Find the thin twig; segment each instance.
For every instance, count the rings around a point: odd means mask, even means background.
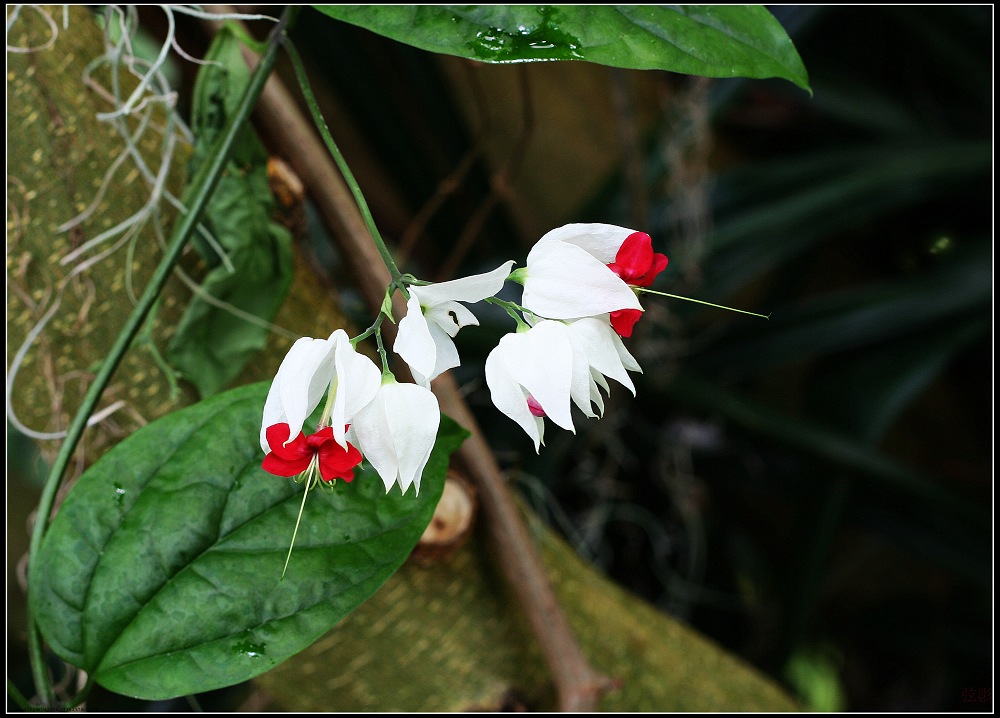
[[[478,486],[492,548],[509,583],[517,595],[539,641],[556,684],[561,711],[594,711],[601,695],[612,688],[612,681],[594,670],[587,661],[558,602],[538,553],[510,490],[483,435],[448,372],[437,379],[432,386],[444,412],[472,433],[457,453]],[[277,76],[270,77],[255,114],[277,153],[287,160],[307,188],[324,223],[351,264],[360,290],[374,314],[378,312],[391,278],[371,238],[349,190],[304,113]],[[405,314],[402,297],[397,295],[393,307],[397,316]],[[257,60],[249,49],[244,54],[252,67]]]

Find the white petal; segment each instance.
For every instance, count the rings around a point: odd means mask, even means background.
[[[595,370],[591,370],[591,401],[598,406],[598,415],[603,417],[605,409],[604,404],[604,396],[600,390],[600,387],[604,389],[606,393],[610,394],[609,388],[605,377]]]
[[[440,410],[437,398],[430,390],[413,384],[386,384],[382,391],[387,394],[386,409],[394,447],[397,458],[398,478],[403,494],[413,484],[418,495],[422,474],[435,444],[440,418]]]
[[[436,363],[436,347],[418,298],[415,292],[411,292],[411,296],[407,303],[407,315],[400,320],[397,335],[392,349],[401,356],[415,374],[426,376],[432,374]]]
[[[642,373],[643,371],[637,361],[628,351],[618,334],[615,331],[612,335],[612,341],[625,369]]]
[[[525,307],[542,316],[554,319],[571,319],[591,316],[629,308],[642,310],[639,301],[632,289],[606,266],[579,247],[555,240],[535,245],[528,256],[522,303]]]
[[[424,308],[424,315],[429,323],[435,324],[450,336],[454,337],[460,329],[466,326],[479,326],[478,320],[469,309],[455,301],[447,301],[432,306]]]
[[[573,352],[571,395],[573,401],[586,416],[592,418],[597,416],[592,407],[593,382],[585,344],[571,331],[567,334],[570,339]]]
[[[497,294],[502,287],[514,264],[511,259],[490,272],[424,286],[413,286],[408,289],[412,294],[416,294],[425,308],[446,301],[477,302]]]
[[[270,451],[266,438],[266,429],[277,423],[289,423],[290,439],[294,439],[302,429],[304,422],[318,405],[333,378],[334,366],[334,343],[332,334],[329,340],[301,337],[291,347],[279,367],[271,386],[264,406],[260,436],[261,445],[265,452]]]
[[[608,224],[592,223],[577,223],[568,225],[549,231],[537,243],[556,240],[579,246],[597,259],[603,264],[609,264],[615,261],[617,253],[627,237],[635,232],[635,230]]]
[[[428,382],[432,380],[447,370],[460,365],[460,358],[456,346],[450,337],[435,324],[430,324],[430,332],[436,346],[436,362],[433,371],[426,378]],[[426,388],[430,388],[428,384],[421,382],[417,382]]]
[[[575,431],[571,417],[570,404],[573,373],[573,352],[567,327],[560,322],[542,321],[527,332],[507,335],[499,343],[497,348],[509,375],[529,393],[540,405],[548,418],[564,429]]]
[[[627,388],[635,395],[635,388],[623,364],[622,350],[634,366],[639,367],[625,348],[617,334],[607,321],[597,318],[586,318],[572,322],[569,326],[576,342],[574,346],[586,356],[591,368],[615,380]]]
[[[382,479],[387,493],[396,480],[398,475],[398,462],[392,440],[392,431],[389,425],[386,409],[386,395],[380,390],[375,398],[355,416],[350,432],[357,440],[356,446],[371,464]]]
[[[499,345],[488,355],[485,365],[486,380],[491,392],[491,398],[495,406],[519,425],[533,441],[537,452],[539,451],[544,429],[544,423],[540,417],[533,416],[528,408],[527,394],[516,380],[507,372],[502,353]]]
[[[350,343],[346,333],[342,332],[336,341],[335,358],[335,393],[331,410],[330,423],[335,440],[346,449],[345,425],[350,423],[358,412],[373,400],[377,393],[381,384],[381,371],[371,359],[357,352]]]
[[[440,411],[436,397],[428,390],[412,384],[397,384],[393,382],[382,385],[375,399],[356,415],[350,434],[357,438],[357,447],[374,467],[382,479],[387,492],[398,481],[404,493],[412,482],[419,492],[420,479],[434,445],[440,420]]]

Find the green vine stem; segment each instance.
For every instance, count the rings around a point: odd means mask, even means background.
[[[205,165],[189,186],[191,201],[186,213],[179,219],[164,255],[137,304],[93,380],[69,428],[44,485],[30,542],[30,557],[38,555],[62,476],[81,438],[87,422],[116,369],[141,329],[195,228],[226,166],[231,149],[239,132],[247,122],[278,57],[278,52],[302,7],[288,5],[268,38],[267,48],[252,76],[246,92]],[[31,607],[31,583],[29,570],[28,605],[28,646],[32,672],[37,692],[43,706],[49,708],[55,703],[54,690],[46,670],[41,638]]]
[[[357,182],[346,161],[332,137],[309,83],[302,60],[292,43],[287,43],[285,48],[292,63],[296,77],[309,110],[326,146],[347,184],[353,196],[371,236],[389,272],[392,281],[402,292],[408,300],[409,296],[402,280],[403,276],[397,267],[392,256],[378,230],[367,203]]]

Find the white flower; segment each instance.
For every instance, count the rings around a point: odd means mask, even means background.
[[[410,297],[407,303],[407,315],[400,321],[394,349],[408,364],[417,383],[428,389],[429,382],[445,371],[460,364],[458,353],[452,339],[463,326],[478,325],[478,321],[471,311],[458,302],[474,303],[495,295],[500,291],[515,262],[509,260],[493,271],[436,284],[409,287]]]
[[[271,451],[266,436],[267,428],[283,422],[289,424],[289,440],[295,439],[329,387],[332,397],[328,400],[330,425],[337,443],[346,449],[345,426],[357,412],[374,398],[379,387],[381,372],[371,360],[355,351],[343,329],[337,329],[327,339],[301,338],[294,343],[283,360],[272,383],[264,406],[260,437],[261,445],[265,452]]]
[[[485,372],[492,399],[497,408],[519,424],[534,442],[537,453],[544,438],[544,424],[543,417],[547,416],[562,428],[574,431],[570,407],[572,395],[589,395],[589,385],[574,381],[574,374],[580,377],[580,370],[574,372],[574,352],[569,328],[565,324],[555,321],[541,321],[529,330],[504,336],[486,359]],[[588,371],[585,360],[581,370]]]
[[[418,494],[422,474],[434,446],[440,421],[440,411],[437,398],[429,389],[410,383],[400,384],[390,377],[382,384],[373,400],[354,416],[349,433],[350,440],[370,462],[383,480],[387,492],[397,481],[404,494],[412,482]]]
[[[573,223],[551,230],[538,240],[535,246],[551,241],[559,241],[580,247],[604,265],[610,264],[616,261],[617,253],[628,237],[637,231],[609,224],[593,223]]]
[[[642,311],[642,307],[634,291],[606,265],[614,261],[615,253],[610,251],[616,241],[619,247],[632,230],[599,224],[594,225],[568,225],[549,232],[536,243],[528,255],[524,273],[522,305],[539,316],[554,319],[575,319],[629,309]]]
[[[580,400],[585,398],[578,392],[574,394],[574,400],[588,416],[603,415],[604,403],[599,387],[611,393],[605,377],[613,379],[627,388],[635,395],[635,388],[627,371],[642,371],[640,366],[625,347],[618,334],[611,325],[607,316],[585,318],[567,323],[575,355],[574,368],[574,376],[579,373],[577,357],[583,357],[587,363],[588,383],[588,394],[585,400],[586,406]],[[597,415],[592,412],[590,403],[598,405]],[[575,378],[574,385],[579,380]]]

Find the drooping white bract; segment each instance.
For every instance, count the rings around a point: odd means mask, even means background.
[[[537,453],[544,440],[544,415],[563,428],[575,431],[570,413],[571,397],[580,394],[580,384],[574,380],[574,355],[570,330],[563,322],[543,320],[528,330],[504,336],[488,356],[485,365],[485,373],[492,399],[497,408],[519,424],[534,442]],[[589,393],[588,385],[583,385],[582,391]],[[585,359],[582,366],[586,372]]]
[[[585,407],[581,401],[582,397],[575,389],[574,402],[589,416],[602,416],[604,411],[604,399],[598,387],[602,388],[607,393],[611,393],[605,377],[613,379],[627,388],[635,395],[635,388],[627,372],[643,370],[625,347],[618,334],[612,327],[607,316],[598,316],[567,322],[575,359],[583,357],[587,365],[588,392]],[[577,387],[579,369],[575,360],[574,367],[574,386]],[[595,415],[590,407],[591,402],[599,407]]]
[[[608,237],[613,236],[617,241],[617,234],[606,229],[590,235],[567,231],[564,227],[549,232],[537,242],[528,254],[524,272],[522,305],[539,316],[554,319],[573,319],[593,316],[628,309],[643,310],[633,290],[606,265],[614,259],[614,253],[607,262],[602,260],[612,243]],[[568,227],[589,227],[606,228],[612,225],[568,225]],[[629,231],[622,228],[613,228],[625,232]]]
[[[637,231],[609,224],[595,223],[572,223],[549,231],[538,240],[536,246],[551,241],[559,241],[577,246],[584,250],[600,262],[605,265],[615,262],[619,250],[629,236]]]
[[[333,394],[330,416],[330,425],[337,443],[346,449],[345,426],[357,412],[374,398],[380,383],[381,372],[372,361],[354,350],[345,331],[339,328],[326,339],[303,337],[294,343],[283,360],[272,383],[264,406],[260,436],[261,446],[265,452],[270,451],[266,435],[267,429],[276,424],[285,423],[289,424],[289,440],[295,440],[309,415],[315,410],[328,388]]]
[[[432,380],[445,371],[460,364],[458,353],[452,339],[462,327],[479,323],[473,313],[459,302],[474,303],[495,295],[500,291],[515,262],[509,260],[493,271],[436,284],[409,287],[410,297],[407,303],[407,315],[400,321],[394,349],[408,364],[416,382],[426,388]]]
[[[440,411],[437,398],[430,390],[416,384],[400,383],[388,376],[372,401],[355,415],[348,434],[349,439],[371,463],[382,479],[387,493],[396,481],[404,493],[412,483],[418,495],[422,473],[433,449],[440,421]]]
[[[336,442],[346,448],[345,426],[351,422],[357,414],[375,398],[381,384],[382,371],[370,358],[356,351],[343,330],[338,330],[335,354],[335,372],[331,383],[332,401],[329,420]]]

